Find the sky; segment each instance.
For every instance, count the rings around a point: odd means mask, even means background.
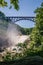
[[[19,5],[20,9],[18,11],[13,8],[11,9],[10,10],[8,5],[8,7],[3,7],[5,8],[0,7],[0,11],[1,11],[7,16],[35,16],[35,13],[34,12],[37,7],[41,7],[40,6],[43,1],[43,0],[19,0]],[[33,27],[34,27],[34,25],[35,23],[31,21],[28,20],[24,21],[26,20],[21,20],[23,21],[19,21],[15,23],[19,25],[22,27],[28,28]],[[5,0],[9,3],[7,4],[10,5],[10,0]]]

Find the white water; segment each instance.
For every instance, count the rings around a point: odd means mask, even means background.
[[[15,37],[13,37],[10,39],[12,43],[12,45],[6,49],[9,51],[9,50],[12,51],[15,47],[17,53],[18,49],[16,45],[19,43],[24,43],[28,38],[29,40],[29,36],[27,35],[20,35],[22,36],[19,35]],[[15,40],[14,41],[14,39],[15,39]]]
[[[26,35],[22,35],[20,36],[19,37],[17,43],[24,43],[25,41],[26,40],[30,37]]]

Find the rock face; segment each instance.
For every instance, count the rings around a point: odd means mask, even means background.
[[[6,29],[8,28],[6,28],[3,20],[0,20],[0,52],[4,50],[2,49],[6,47],[6,43],[7,45],[8,43],[6,39]]]
[[[9,44],[7,40],[6,38],[6,40],[1,38],[0,39],[0,52],[4,51],[5,48],[9,46]]]

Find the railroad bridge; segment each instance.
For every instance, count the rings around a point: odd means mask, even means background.
[[[9,21],[16,22],[22,20],[29,20],[35,22],[35,17],[29,16],[11,16],[13,17],[9,16],[11,17],[5,17],[6,20],[11,20]]]

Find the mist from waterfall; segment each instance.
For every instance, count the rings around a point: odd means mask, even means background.
[[[16,24],[13,24],[9,23],[8,26],[7,33],[6,33],[8,40],[8,42],[11,44],[9,45],[13,45],[13,46],[17,44],[21,33],[19,29]]]
[[[17,25],[13,23],[8,23],[7,27],[5,26],[6,24],[5,25],[1,23],[3,23],[2,19],[0,22],[1,26],[0,24],[0,47],[1,49],[6,48],[11,46],[15,46],[17,43],[19,37],[21,33]]]

